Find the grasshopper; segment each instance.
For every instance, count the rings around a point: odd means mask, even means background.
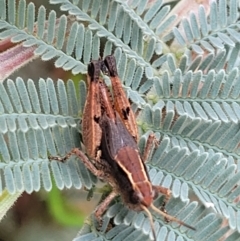
[[[154,238],[156,241],[152,215],[149,209],[151,209],[164,217],[168,221],[174,221],[191,229],[195,230],[194,228],[180,220],[167,214],[165,209],[165,205],[171,194],[170,190],[161,186],[156,186],[151,183],[145,164],[152,144],[155,138],[153,134],[149,135],[146,147],[142,158],[137,145],[138,139],[138,135],[137,126],[134,113],[131,109],[130,104],[126,96],[122,87],[121,81],[118,76],[115,57],[111,55],[105,58],[104,61],[100,60],[92,61],[88,66],[88,91],[82,119],[82,129],[83,143],[86,149],[86,156],[82,151],[77,148],[72,149],[64,158],[50,157],[55,160],[64,161],[72,155],[76,155],[94,175],[108,183],[112,186],[112,191],[95,210],[95,217],[100,222],[103,214],[110,203],[116,196],[120,195],[126,205],[131,209],[138,211],[144,211],[149,218]],[[160,193],[164,194],[166,199],[161,210],[154,206],[153,201]],[[112,87],[112,95],[101,77],[101,71],[110,76]]]

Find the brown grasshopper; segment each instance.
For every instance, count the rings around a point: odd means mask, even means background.
[[[167,201],[171,194],[170,190],[161,186],[154,186],[150,181],[145,164],[149,152],[151,148],[151,144],[154,140],[154,135],[150,135],[142,159],[137,145],[138,137],[137,127],[135,117],[128,100],[124,92],[117,71],[115,56],[108,56],[103,60],[92,61],[88,66],[88,90],[86,102],[83,113],[82,128],[83,143],[85,146],[88,157],[80,150],[75,148],[63,158],[50,157],[52,159],[62,161],[68,159],[70,155],[74,155],[78,156],[90,171],[99,178],[109,183],[112,187],[112,191],[103,202],[99,204],[95,211],[95,216],[98,221],[101,221],[101,217],[110,203],[116,196],[120,195],[127,206],[131,209],[138,211],[145,211],[150,220],[152,230],[155,241],[156,237],[153,225],[153,220],[149,208],[163,216],[167,221],[174,221],[191,229],[195,229],[174,217],[171,216],[166,213],[164,206],[160,209],[156,208],[153,204],[153,200],[161,193],[165,195]],[[112,85],[112,96],[106,85],[100,77],[101,69],[109,75]]]

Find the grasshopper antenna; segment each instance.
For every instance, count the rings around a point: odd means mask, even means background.
[[[147,215],[149,219],[153,235],[155,241],[157,241],[156,237],[156,233],[155,233],[153,220],[152,215],[148,209],[143,205],[141,205],[141,207],[145,212]]]
[[[161,215],[166,219],[170,221],[173,221],[179,223],[179,224],[184,226],[190,229],[195,230],[196,230],[195,228],[191,226],[176,218],[162,211],[156,207],[155,207],[152,203],[150,207],[153,208],[151,209]]]

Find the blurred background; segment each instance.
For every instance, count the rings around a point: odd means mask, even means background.
[[[24,192],[0,223],[0,241],[52,241],[70,241],[76,236],[82,225],[85,219],[92,211],[96,207],[98,198],[95,194],[91,201],[87,201],[87,191],[74,189],[60,191],[54,186],[50,193],[43,191],[37,193],[33,193],[30,195]]]

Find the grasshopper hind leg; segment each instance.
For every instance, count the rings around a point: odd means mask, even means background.
[[[65,162],[73,155],[78,157],[83,163],[87,169],[93,173],[93,174],[101,179],[105,179],[106,178],[106,174],[104,170],[101,170],[97,169],[90,159],[79,149],[77,148],[73,148],[72,150],[63,157],[58,157],[48,156],[49,160],[53,160],[61,162]]]

